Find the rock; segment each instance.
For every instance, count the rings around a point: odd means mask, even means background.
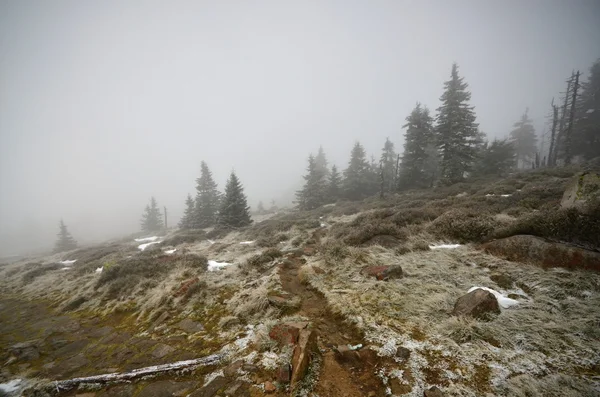
[[[152,332],[156,327],[163,324],[170,316],[168,312],[163,312],[153,323],[150,327],[149,326],[148,332]]]
[[[356,362],[360,361],[360,354],[355,350],[350,349],[347,345],[339,345],[333,349],[335,356],[338,361],[345,362]]]
[[[237,380],[230,386],[224,391],[225,396],[234,396],[238,395],[238,392],[241,392],[243,388],[244,384],[244,382],[240,380]]]
[[[317,346],[316,333],[310,329],[306,328],[301,330],[298,338],[298,342],[294,350],[292,361],[292,371],[291,384],[293,388],[296,384],[296,383],[303,379],[308,369],[312,352],[317,352]]]
[[[308,246],[303,249],[303,255],[310,256],[311,256],[315,255],[316,251],[317,250],[313,247]]]
[[[217,376],[210,382],[206,385],[190,394],[189,397],[213,397],[219,390],[228,385],[229,381],[223,376]]]
[[[398,357],[402,359],[402,360],[406,360],[410,357],[411,351],[408,349],[404,347],[398,347],[396,353],[396,357]]]
[[[194,278],[183,282],[181,286],[177,292],[175,294],[176,297],[183,296],[193,287],[201,281],[197,278]],[[175,258],[177,257],[173,257],[171,258]]]
[[[152,351],[152,355],[156,358],[162,358],[171,353],[175,351],[176,350],[172,347],[168,345],[164,344],[160,344]]]
[[[510,237],[493,241],[482,245],[486,252],[514,262],[523,262],[536,265],[544,268],[561,267],[572,269],[587,269],[596,271],[600,271],[600,252],[591,251],[561,243],[553,242],[549,242],[541,238],[529,235],[517,235]]]
[[[393,265],[387,266],[369,266],[362,269],[361,273],[365,275],[374,277],[378,280],[398,279],[403,277],[403,272],[401,266],[397,265]]]
[[[476,289],[471,292],[461,297],[456,301],[452,314],[458,316],[464,316],[481,317],[488,313],[500,313],[500,309],[497,300],[493,294],[487,291],[480,289]]]
[[[513,287],[514,281],[511,277],[505,274],[492,274],[491,276],[490,274],[490,279],[496,283],[497,285],[503,289],[510,289]]]
[[[424,392],[424,397],[444,397],[444,395],[440,389],[438,387],[434,386],[429,389],[425,391]]]
[[[277,389],[275,385],[271,382],[270,381],[266,381],[264,384],[264,389],[267,394],[269,394],[274,393]]]
[[[204,328],[201,324],[190,319],[184,319],[176,325],[176,327],[188,333],[195,333],[200,332],[204,330]]]
[[[324,274],[325,272],[321,267],[313,265],[312,267],[315,273],[318,274]]]
[[[288,363],[284,364],[283,364],[278,368],[278,372],[277,381],[281,383],[287,383],[290,381],[291,377],[291,365]]]
[[[226,377],[234,377],[237,373],[239,369],[241,369],[244,363],[243,360],[238,360],[234,362],[233,362],[223,369],[223,372]]]
[[[9,349],[9,353],[16,358],[16,360],[26,361],[30,361],[38,359],[40,357],[38,345],[38,341],[33,340],[31,341],[23,342],[12,345]]]
[[[269,337],[274,340],[278,342],[280,346],[288,344],[294,344],[298,341],[299,335],[301,330],[306,328],[309,323],[300,322],[298,323],[285,323],[277,324],[273,327],[269,333]]]
[[[600,198],[600,174],[593,172],[584,172],[574,177],[564,192],[561,202],[561,207],[565,209],[573,208],[585,213],[587,210],[587,205],[589,202]]]

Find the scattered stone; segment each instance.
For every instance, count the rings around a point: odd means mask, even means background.
[[[369,266],[362,269],[361,273],[367,276],[375,277],[378,281],[379,280],[399,279],[403,277],[403,272],[401,266],[397,265],[392,265],[388,266],[384,265],[385,266]]]
[[[402,347],[398,347],[396,353],[396,357],[400,358],[403,360],[407,360],[410,356],[411,352],[410,350],[406,348],[401,346]]]
[[[152,355],[156,358],[162,358],[171,353],[175,351],[176,350],[172,347],[168,345],[164,344],[160,344],[152,351]]]
[[[585,213],[587,210],[587,203],[600,198],[600,174],[592,172],[584,172],[584,173],[574,176],[564,193],[561,202],[561,207],[566,209],[573,208]]]
[[[303,379],[308,369],[310,361],[311,353],[318,350],[317,343],[316,334],[313,330],[305,328],[301,330],[298,338],[298,342],[294,350],[292,362],[292,371],[291,384],[293,388],[296,383]]]
[[[424,392],[424,397],[444,397],[444,395],[440,389],[438,387],[434,386]]]
[[[186,332],[191,334],[203,331],[204,329],[203,325],[190,319],[184,319],[177,324],[176,327]]]
[[[126,385],[120,385],[112,387],[104,391],[101,391],[98,395],[98,397],[129,397],[134,395],[136,386],[131,384]]]
[[[284,364],[283,364],[279,367],[278,372],[277,381],[281,383],[287,383],[290,381],[291,377],[291,365],[288,363]]]
[[[170,316],[168,312],[163,312],[153,323],[148,329],[148,332],[152,332],[154,329],[160,325],[162,325]]]
[[[496,297],[490,292],[480,289],[476,289],[461,297],[456,302],[452,314],[458,316],[469,316],[481,318],[488,313],[500,313],[500,309]]]
[[[225,396],[235,396],[238,392],[242,390],[242,386],[244,386],[244,382],[240,380],[237,380],[229,387],[225,390]]]
[[[177,292],[175,294],[176,297],[183,296],[187,293],[189,289],[193,287],[201,281],[197,278],[194,278],[183,282],[181,286]]]
[[[221,389],[226,386],[230,382],[223,376],[217,376],[210,382],[206,385],[190,394],[189,397],[212,397]]]
[[[313,265],[312,267],[315,273],[318,274],[324,274],[325,272],[321,267]]]
[[[391,391],[393,395],[399,395],[397,396],[408,394],[412,390],[411,386],[407,384],[403,384],[398,378],[390,378],[389,382]]]
[[[348,345],[339,345],[333,349],[335,356],[338,361],[345,362],[355,362],[360,361],[360,354],[355,350],[349,348]]]
[[[259,368],[255,365],[246,363],[244,363],[242,367],[242,370],[250,373],[254,373],[258,372]]]
[[[298,341],[299,335],[301,330],[307,328],[308,323],[299,322],[297,323],[285,323],[277,324],[273,327],[269,333],[269,337],[274,340],[278,342],[280,346],[288,344],[294,344]]]
[[[317,250],[313,247],[305,247],[303,250],[303,255],[310,256],[311,256],[315,255],[316,251]]]
[[[15,360],[28,361],[35,360],[39,358],[40,354],[39,355],[38,340],[32,340],[30,341],[24,342],[13,345],[9,349],[9,353],[17,359]]]
[[[266,381],[264,384],[264,389],[267,394],[269,394],[274,393],[277,389],[275,385],[271,382],[270,381]]]
[[[234,377],[237,373],[242,367],[244,363],[243,360],[238,360],[234,362],[233,362],[223,369],[223,372],[226,377]]]

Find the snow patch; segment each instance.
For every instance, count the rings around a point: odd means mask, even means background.
[[[501,308],[506,309],[514,306],[519,305],[520,302],[516,300],[506,297],[497,291],[494,290],[486,287],[482,287],[474,286],[476,287],[472,287],[468,290],[468,294],[469,293],[477,289],[481,289],[489,292],[493,294],[496,298]]]
[[[510,197],[513,195],[511,194],[503,194],[499,195],[491,194],[486,194],[486,197],[493,197],[497,196],[504,197]],[[516,190],[519,191],[521,190]]]
[[[138,248],[139,249],[142,251],[144,251],[147,247],[151,245],[160,243],[162,241],[153,241],[155,242],[151,242],[139,245]]]
[[[453,249],[461,247],[461,244],[440,244],[436,245],[430,245],[429,248],[433,250],[436,249]]]
[[[6,383],[1,383],[0,386],[0,390],[6,393],[11,393],[18,390],[20,387],[22,380],[23,379],[14,379]]]
[[[103,266],[101,266],[95,269],[96,274],[97,273],[102,273],[103,269]]]
[[[260,363],[265,369],[269,370],[273,370],[277,368],[279,363],[279,357],[276,353],[272,352],[264,352]]]
[[[215,241],[209,239],[207,240],[211,245],[215,244]]]
[[[59,261],[58,263],[65,265],[71,265],[77,261],[78,260],[65,260],[63,261]]]
[[[209,260],[208,263],[208,271],[214,271],[219,270],[232,265],[231,263],[223,262],[218,262],[213,260]]]
[[[69,270],[72,268],[68,267],[64,267],[59,270],[66,271],[64,270]]]
[[[155,241],[161,237],[155,236],[150,236],[152,237],[148,237],[135,239],[136,242],[150,242]]]
[[[165,250],[164,252],[165,254],[169,254],[169,255],[174,253],[176,250],[175,248],[170,250]]]
[[[250,245],[254,243],[256,241],[243,241],[238,244],[242,245]]]

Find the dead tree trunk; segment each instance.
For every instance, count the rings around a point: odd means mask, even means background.
[[[565,135],[565,165],[571,164],[572,158],[572,152],[571,148],[572,144],[572,135],[574,120],[576,105],[577,93],[579,84],[579,80],[580,72],[578,71],[575,75],[575,79],[572,85],[572,91],[571,108],[569,118],[569,123],[567,131]]]
[[[554,160],[554,151],[556,136],[556,128],[558,120],[558,109],[556,105],[554,105],[554,99],[552,102],[553,114],[553,118],[551,134],[550,146],[548,156],[548,160],[547,164],[550,168],[551,167],[555,165]]]
[[[399,170],[400,154],[398,154],[397,157],[396,165],[395,169],[394,186],[394,190],[398,191],[399,187]]]
[[[167,210],[166,206],[164,206],[164,210],[165,226],[165,230],[169,229],[168,228],[167,217]]]
[[[563,106],[562,111],[558,133],[555,144],[553,158],[554,165],[556,165],[558,159],[559,149],[561,145],[561,140],[564,139],[564,129],[566,121],[567,110],[570,92],[571,90],[571,78],[567,82],[567,90],[565,94],[565,100]]]
[[[384,162],[380,161],[380,198],[383,199],[384,199],[385,193],[385,184],[383,167],[383,163]]]

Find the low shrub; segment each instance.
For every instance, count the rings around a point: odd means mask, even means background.
[[[283,256],[283,253],[279,250],[274,248],[270,248],[259,254],[255,255],[251,257],[247,260],[247,265],[254,267],[262,267],[262,265],[272,262],[274,260]]]
[[[204,230],[199,229],[195,230],[187,230],[181,231],[171,237],[164,240],[161,244],[163,246],[177,246],[184,243],[194,243],[203,240],[207,238],[207,234]]]
[[[29,266],[34,268],[25,273],[22,278],[23,283],[28,284],[32,282],[37,278],[41,276],[50,271],[57,270],[63,267],[61,264],[56,263],[44,265],[38,263],[36,264],[29,264],[25,266]]]
[[[334,232],[335,237],[339,239],[347,245],[354,246],[359,246],[369,242],[369,241],[378,236],[390,236],[394,238],[399,242],[405,241],[408,237],[406,231],[387,219],[377,219],[376,216],[370,218],[363,218],[361,223],[352,222],[351,224],[343,225],[338,228]]]
[[[144,280],[157,278],[165,274],[170,269],[170,265],[165,265],[154,258],[139,256],[127,260],[104,269],[96,283],[96,289],[108,284],[107,298],[113,299],[132,292],[139,283]]]
[[[66,312],[71,311],[78,309],[81,305],[87,301],[87,298],[83,297],[84,296],[79,296],[66,304],[62,310]]]
[[[180,260],[182,265],[189,268],[198,269],[206,271],[208,267],[208,261],[206,257],[201,255],[193,254],[187,254],[182,256]]]
[[[428,228],[428,231],[440,238],[450,239],[460,243],[477,242],[482,241],[493,232],[498,225],[498,221],[493,218],[490,214],[471,212],[457,209],[453,209],[444,213],[434,220]]]
[[[323,244],[321,248],[321,252],[323,252],[324,259],[327,264],[332,264],[343,260],[350,255],[350,251],[346,245],[338,241],[328,241],[327,243]]]

